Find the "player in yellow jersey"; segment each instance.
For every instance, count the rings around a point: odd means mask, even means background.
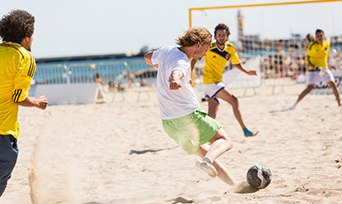
[[[220,103],[218,99],[219,98],[231,104],[233,111],[235,117],[239,123],[242,129],[245,136],[247,137],[256,135],[259,131],[253,131],[246,127],[242,119],[241,113],[239,109],[239,105],[238,100],[235,96],[231,94],[225,89],[225,85],[222,81],[222,77],[223,73],[228,61],[230,60],[234,66],[238,68],[241,71],[249,75],[257,75],[256,70],[248,70],[242,65],[237,53],[235,49],[233,44],[228,41],[230,33],[228,26],[224,24],[218,24],[215,28],[214,35],[216,42],[212,44],[210,48],[204,57],[205,63],[203,78],[203,89],[205,93],[208,97],[208,115],[212,117],[212,118],[216,118],[217,111]],[[192,63],[193,65],[196,63]]]
[[[0,99],[0,198],[3,193],[7,185],[7,182],[10,177],[17,160],[18,152],[17,140],[19,132],[18,115],[18,106],[33,106],[44,110],[47,106],[48,100],[43,96],[36,98],[28,96],[31,81],[36,69],[36,66],[34,58],[30,52],[33,38],[35,18],[26,11],[20,10],[14,10],[0,20],[0,36],[2,40],[2,44],[0,44]]]
[[[332,89],[338,104],[338,106],[341,106],[340,97],[337,87],[335,83],[335,80],[333,75],[328,67],[328,57],[330,49],[330,45],[325,39],[325,35],[323,30],[317,29],[315,33],[315,40],[310,43],[307,50],[306,61],[308,69],[307,80],[308,85],[301,93],[292,108],[295,108],[298,103],[308,94],[314,89],[314,85],[322,82],[328,84]]]

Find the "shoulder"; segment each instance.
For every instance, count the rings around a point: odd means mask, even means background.
[[[314,46],[318,44],[316,41],[312,41],[312,43],[311,41],[308,47],[308,50],[311,50]]]
[[[210,45],[210,49],[213,49],[217,47],[215,42]]]
[[[22,60],[27,61],[34,60],[34,58],[32,54],[27,50],[25,48],[18,44],[12,43],[5,43],[1,45],[1,46],[5,48],[8,48],[8,53],[14,56],[16,56]]]
[[[233,43],[227,41],[225,45],[225,50],[230,53],[232,53],[236,52],[235,48]]]
[[[328,41],[325,41],[323,42],[324,46],[328,46],[329,48],[330,44]]]
[[[228,41],[227,40],[226,45],[227,47],[234,48],[234,44]]]
[[[170,49],[170,47],[161,47],[152,51],[154,52],[152,53],[160,52],[164,52]]]
[[[174,46],[170,46],[168,47],[164,47],[160,49],[159,50],[159,56],[166,62],[172,64],[172,66],[175,66],[181,64],[186,64],[190,63],[190,61],[186,54],[181,51],[178,47]]]
[[[170,52],[171,48],[170,50],[170,47],[162,47],[160,48],[159,48],[155,50],[152,51],[152,58],[154,59],[159,58],[163,58],[165,54]]]

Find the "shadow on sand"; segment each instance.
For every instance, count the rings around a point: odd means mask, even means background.
[[[130,154],[129,152],[130,155],[135,154],[140,155],[138,154],[153,153],[166,150],[171,150],[177,148],[177,146],[171,148],[157,149],[153,149],[137,150],[130,150]]]
[[[270,113],[285,112],[291,111],[295,109],[294,107],[287,107],[289,108],[285,108],[278,110],[272,110],[268,112]]]
[[[172,204],[179,204],[177,203],[184,204],[188,203],[192,203],[196,202],[192,200],[188,200],[182,197],[177,197],[177,198],[169,200],[166,201],[169,202],[173,201]]]

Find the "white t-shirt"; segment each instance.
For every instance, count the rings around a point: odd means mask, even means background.
[[[157,50],[153,52],[151,60],[153,64],[158,64],[157,85],[157,93],[158,101],[160,109],[161,119],[173,119],[185,116],[193,112],[200,107],[197,97],[190,83],[191,67],[190,61],[186,55],[176,47],[165,47]],[[173,70],[179,70],[183,72],[184,76],[181,80],[182,87],[176,90],[171,90],[169,86],[169,78]]]

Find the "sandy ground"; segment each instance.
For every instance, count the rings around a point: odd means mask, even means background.
[[[273,173],[272,182],[267,188],[255,192],[247,190],[236,192],[236,187],[230,187],[218,179],[212,179],[194,165],[198,158],[194,155],[188,155],[179,148],[174,141],[167,136],[162,128],[154,89],[142,92],[138,101],[138,90],[130,90],[124,93],[117,93],[113,101],[112,95],[106,95],[108,102],[100,104],[51,106],[44,111],[32,108],[20,108],[21,133],[19,139],[20,152],[18,161],[7,189],[0,200],[0,204],[48,204],[52,203],[91,204],[153,203],[157,204],[194,203],[335,203],[342,202],[342,108],[338,108],[333,95],[310,95],[303,100],[295,110],[285,111],[293,103],[305,85],[289,85],[283,89],[277,88],[273,95],[271,87],[265,86],[255,89],[255,94],[251,88],[244,96],[244,90],[235,89],[230,91],[238,96],[243,117],[249,127],[260,131],[259,136],[252,138],[245,138],[228,104],[222,103],[217,119],[233,139],[235,147],[220,158],[237,181],[245,181],[246,172],[250,166],[260,163],[267,164]],[[201,107],[207,111],[207,103],[203,102]]]

